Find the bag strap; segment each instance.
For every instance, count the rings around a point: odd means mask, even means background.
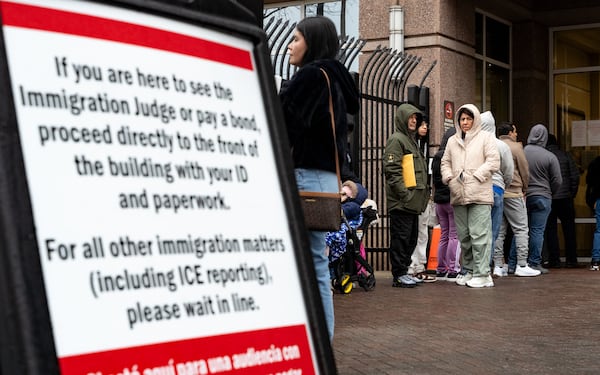
[[[326,71],[322,68],[320,68],[324,75],[327,82],[328,89],[329,95],[329,109],[331,121],[333,138],[334,142],[334,147],[335,153],[334,155],[336,168],[336,172],[338,183],[338,191],[341,191],[341,181],[339,161],[337,146],[335,126],[335,120],[333,108],[333,103],[331,91],[331,87],[330,80]]]

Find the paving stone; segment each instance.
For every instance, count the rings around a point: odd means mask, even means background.
[[[495,287],[478,289],[457,286],[454,282],[440,281],[409,289],[393,287],[390,272],[376,272],[377,284],[375,290],[368,292],[356,287],[349,295],[334,294],[336,325],[333,347],[339,375],[386,374],[594,374],[600,373],[597,332],[600,328],[600,272],[592,272],[584,268],[571,269],[552,269],[549,274],[537,277],[523,278],[512,276],[494,279]]]

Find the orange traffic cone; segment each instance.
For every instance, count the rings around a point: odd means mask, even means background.
[[[427,266],[427,271],[436,271],[438,264],[438,248],[441,235],[441,229],[440,225],[435,225],[432,229],[430,244],[429,254]]]

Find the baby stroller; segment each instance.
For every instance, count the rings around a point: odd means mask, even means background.
[[[376,282],[373,268],[367,261],[364,247],[362,241],[365,233],[368,228],[378,222],[379,219],[375,203],[371,200],[367,200],[361,209],[361,214],[357,220],[347,220],[344,216],[341,230],[336,232],[330,232],[327,236],[327,242],[330,247],[329,265],[330,269],[332,287],[334,290],[343,294],[348,294],[352,291],[355,282],[366,291],[370,291],[375,288]]]

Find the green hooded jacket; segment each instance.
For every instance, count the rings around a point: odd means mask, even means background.
[[[408,130],[408,119],[413,114],[417,114],[417,128],[422,120],[422,113],[414,106],[410,104],[401,104],[397,110],[394,118],[395,132],[388,138],[383,157],[383,169],[386,180],[387,211],[398,210],[410,213],[419,214],[425,210],[429,199],[429,191],[427,173],[427,162],[415,140],[415,133]],[[413,155],[416,186],[407,188],[404,180],[402,163],[403,157],[408,154]]]

